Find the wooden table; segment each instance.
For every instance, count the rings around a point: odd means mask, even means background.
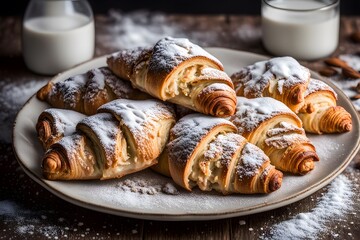
[[[53,195],[32,180],[22,171],[13,153],[11,144],[0,142],[0,239],[110,239],[258,239],[262,237],[270,237],[272,227],[276,224],[290,219],[300,213],[312,211],[323,194],[326,194],[327,188],[325,187],[306,198],[290,205],[278,209],[252,215],[220,220],[188,222],[177,222],[155,221],[126,218],[93,211],[73,205]],[[261,45],[260,17],[256,16],[226,16],[222,15],[212,16],[160,15],[169,26],[174,27],[186,36],[205,47],[210,46],[224,47],[263,54],[268,54]],[[2,17],[0,21],[0,81],[6,81],[1,86],[3,90],[7,84],[17,82],[23,84],[24,79],[41,80],[50,79],[50,77],[37,75],[29,71],[23,63],[20,44],[21,20],[17,17]],[[360,172],[358,166],[360,155],[357,155],[345,175],[354,182],[356,196],[353,199],[353,209],[340,217],[328,220],[325,225],[324,230],[318,232],[317,239],[360,239],[360,233],[360,201],[357,197],[360,193]],[[107,16],[96,16],[96,55],[98,56],[115,51],[114,44],[106,44],[104,40],[114,35],[114,18]],[[341,24],[340,44],[334,55],[349,53],[355,53],[360,49],[360,44],[349,41],[349,34],[360,29],[360,17],[342,17]],[[316,71],[324,66],[323,59],[312,62],[301,63]],[[10,116],[8,120],[13,121],[15,116]],[[150,15],[148,21],[155,21]],[[120,48],[127,46],[115,45]]]

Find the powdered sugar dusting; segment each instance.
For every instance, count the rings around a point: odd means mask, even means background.
[[[58,239],[59,236],[64,236],[64,229],[58,226],[47,223],[42,224],[41,227],[38,227],[38,222],[42,219],[47,218],[39,212],[35,212],[23,208],[14,202],[9,200],[2,200],[0,203],[0,215],[2,219],[3,223],[7,224],[10,221],[14,221],[16,224],[16,228],[14,232],[17,234],[16,237],[23,237],[24,239],[31,236],[42,236],[45,238],[54,239]],[[2,234],[5,234],[5,229],[2,229]],[[10,237],[8,238],[14,238],[14,234]]]
[[[12,139],[11,134],[14,121],[17,113],[21,108],[26,101],[39,90],[42,86],[46,84],[47,80],[45,79],[37,80],[33,80],[25,79],[21,81],[17,81],[15,82],[11,79],[2,79],[0,82],[0,137],[0,141],[7,143],[11,143]]]
[[[239,134],[243,135],[242,134],[246,132],[251,132],[263,122],[277,115],[284,113],[288,113],[294,115],[295,119],[297,117],[285,104],[272,98],[267,97],[259,98],[249,99],[242,97],[237,97],[237,101],[236,114],[229,118],[231,122],[232,122],[237,126]]]
[[[250,143],[247,143],[244,147],[242,151],[240,159],[236,167],[236,172],[240,179],[244,177],[252,177],[258,174],[260,168],[265,162],[270,161],[268,157],[265,155],[263,151],[254,145]]]
[[[162,193],[173,195],[175,195],[179,194],[178,190],[176,188],[173,184],[169,182],[164,184],[160,182],[155,181],[154,179],[148,179],[135,178],[131,179],[127,179],[121,182],[120,182],[115,186],[126,192],[129,191],[135,193],[145,194],[149,195],[153,195],[157,194]]]
[[[48,98],[50,99],[57,95],[59,95],[63,96],[62,100],[63,100],[65,106],[69,106],[70,108],[74,108],[76,107],[79,101],[78,97],[80,97],[85,90],[86,83],[88,78],[86,73],[82,74],[80,74],[69,78],[63,81],[56,82],[52,87],[52,91],[50,91]]]
[[[295,132],[301,134],[305,134],[305,130],[302,128],[296,126],[290,123],[286,122],[281,122],[280,121],[279,126],[276,127],[268,130],[266,133],[267,136],[270,137],[285,133],[291,132]]]
[[[86,115],[70,110],[53,108],[49,108],[44,110],[44,113],[48,113],[51,117],[52,116],[56,132],[61,133],[65,136],[72,134],[76,130],[75,128],[78,122],[82,120],[82,119],[86,117]]]
[[[205,57],[211,60],[217,64],[217,65],[222,66],[221,62],[199,46],[190,42],[187,38],[177,38],[167,37],[160,40],[155,44],[152,57],[150,58],[149,65],[149,71],[161,72],[165,72],[169,73],[182,62],[192,58],[200,56]]]
[[[214,68],[205,67],[201,69],[201,75],[205,76],[207,78],[212,78],[216,79],[216,78],[220,79],[224,79],[228,81],[229,81],[230,84],[232,84],[230,77],[224,72]]]
[[[109,159],[115,159],[113,157],[116,153],[116,141],[117,137],[121,131],[119,127],[119,122],[112,114],[108,113],[98,113],[98,114],[84,118],[83,120],[79,122],[79,125],[85,126],[92,130],[101,145],[105,153]],[[85,128],[81,127],[80,130]]]
[[[213,117],[195,113],[187,115],[179,120],[171,130],[171,140],[168,144],[169,154],[170,159],[173,159],[177,164],[184,165],[195,149],[197,145],[201,142],[201,139],[205,137],[215,126],[222,125],[227,125],[235,127],[232,123],[225,119]]]
[[[336,98],[337,98],[337,94],[336,93],[329,85],[322,81],[315,79],[311,78],[306,90],[304,96],[306,96],[310,94],[318,91],[322,91],[323,90],[332,92],[335,97]]]
[[[54,149],[60,146],[65,149],[67,150],[65,151],[69,159],[70,159],[77,154],[79,148],[80,150],[81,148],[82,141],[84,138],[84,136],[76,132],[75,133],[64,137],[60,139],[61,140],[51,146],[49,150]]]
[[[217,91],[221,90],[219,91],[233,92],[233,89],[227,85],[222,83],[216,83],[212,84],[206,87],[202,90],[203,93],[207,93],[207,92],[211,93],[212,92]]]
[[[103,69],[92,69],[87,72],[87,76],[88,78],[86,81],[86,89],[84,97],[84,100],[91,102],[95,100],[97,95],[100,92],[104,90],[105,86],[105,79],[107,78],[105,74],[103,73],[106,71],[105,68]]]
[[[320,200],[316,207],[309,212],[301,213],[293,217],[292,219],[284,221],[272,227],[271,234],[271,239],[303,239],[316,238],[317,235],[326,229],[326,223],[341,216],[353,208],[353,203],[352,198],[354,195],[353,189],[354,187],[351,180],[344,175],[340,175],[331,183],[325,195]]]
[[[276,80],[279,83],[277,87],[279,93],[283,93],[283,88],[290,88],[298,84],[307,84],[310,77],[310,73],[308,69],[300,65],[294,58],[290,57],[278,57],[265,61],[261,61],[249,66],[244,67],[238,72],[233,74],[231,78],[234,82],[236,91],[239,91],[240,88],[244,88],[244,96],[249,97],[262,97],[265,89],[270,86],[270,81]]]
[[[168,36],[174,36],[179,33],[180,29],[174,26],[169,26],[167,19],[165,14],[155,12],[151,13],[148,11],[137,11],[129,13],[125,13],[114,10],[110,10],[108,16],[109,20],[113,23],[104,25],[102,29],[105,32],[97,35],[98,40],[105,46],[109,48],[116,49],[142,47],[147,47],[156,43],[160,38]]]
[[[99,111],[107,111],[111,112],[116,116],[117,116],[121,123],[125,124],[134,135],[145,135],[152,130],[151,126],[156,122],[164,117],[168,118],[171,117],[175,117],[174,110],[170,106],[163,103],[159,101],[154,99],[144,100],[135,100],[119,99],[108,103],[99,108]]]
[[[274,128],[270,129],[266,132],[267,137],[265,140],[266,145],[279,149],[283,149],[297,143],[306,143],[310,140],[306,137],[304,129],[298,127],[286,122],[280,122],[279,125]]]
[[[227,133],[225,134],[219,134],[215,139],[215,140],[210,143],[208,148],[204,153],[204,158],[207,159],[214,159],[219,158],[222,165],[228,167],[234,155],[241,145],[240,143],[244,141],[246,141],[243,137],[237,134],[233,133]]]
[[[309,140],[305,135],[294,133],[290,133],[292,134],[285,134],[272,137],[266,139],[265,142],[267,145],[278,149],[283,149],[295,144],[296,143],[304,143],[309,142]]]
[[[65,108],[73,109],[85,100],[85,104],[100,102],[108,101],[117,98],[123,98],[127,99],[136,97],[141,98],[147,98],[148,95],[132,87],[130,82],[121,79],[111,72],[109,68],[105,67],[91,69],[85,73],[76,75],[62,81],[57,82],[53,84],[50,92],[47,98],[48,100],[55,97],[59,101],[63,101]],[[54,96],[61,96],[57,97]]]

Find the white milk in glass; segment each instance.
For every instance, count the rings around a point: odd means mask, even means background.
[[[79,63],[83,62],[92,58],[94,54],[95,40],[94,21],[85,15],[75,13],[71,15],[59,16],[49,16],[37,17],[26,20],[23,25],[23,54],[26,65],[31,69],[36,72],[44,74],[54,74],[65,70]]]
[[[337,48],[339,35],[339,10],[335,7],[329,7],[325,8],[329,3],[325,3],[321,1],[309,0],[288,0],[286,1],[276,0],[274,1],[267,1],[269,5],[263,3],[262,10],[262,20],[263,42],[265,48],[273,54],[280,56],[289,55],[295,58],[306,60],[312,60],[328,56]]]

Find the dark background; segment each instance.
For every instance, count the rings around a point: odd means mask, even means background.
[[[259,0],[200,0],[170,0],[166,1],[148,0],[89,0],[95,14],[101,13],[106,14],[109,9],[118,9],[127,12],[137,10],[145,9],[170,13],[180,13],[203,14],[246,14],[253,15],[260,14],[261,1]],[[12,0],[10,1],[6,1],[6,5],[3,5],[0,9],[0,15],[17,15],[22,16],[29,1],[19,0]],[[360,0],[340,0],[340,10],[342,15],[360,15]]]

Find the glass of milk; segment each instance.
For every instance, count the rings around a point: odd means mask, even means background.
[[[325,57],[329,55],[335,51],[338,45],[339,33],[339,0],[262,0],[262,7],[261,11],[262,17],[263,46],[271,53],[278,56],[291,56],[300,60],[313,60]]]
[[[76,65],[92,58],[94,54],[95,44],[95,36],[94,19],[91,7],[86,0],[31,0],[28,5],[23,19],[22,36],[22,50],[24,60],[28,68],[37,73],[50,75],[59,73]]]

